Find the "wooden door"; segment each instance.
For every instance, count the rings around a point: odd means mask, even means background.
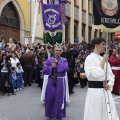
[[[16,43],[17,43],[18,40],[19,42],[20,38],[20,30],[18,29],[13,28],[9,27],[3,26],[0,25],[0,36],[5,38],[8,43],[9,38],[13,38],[15,44]]]
[[[9,28],[11,38],[13,38],[15,44],[16,43],[18,42],[16,41],[20,41],[20,30],[19,29]]]

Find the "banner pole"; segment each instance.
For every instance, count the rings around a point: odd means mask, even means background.
[[[110,34],[108,32],[106,32],[106,54],[108,54],[108,35]],[[106,62],[106,76],[105,76],[105,83],[107,84],[108,81],[107,80],[108,79],[108,76],[107,73],[108,73],[108,62]],[[106,99],[108,99],[108,103],[111,100],[109,99],[108,91],[106,90],[105,94],[104,93]],[[111,113],[111,108],[109,104],[110,112]],[[110,120],[112,120],[112,116],[110,117]],[[109,119],[109,117],[108,118]],[[111,115],[111,114],[110,115]]]
[[[36,29],[38,17],[38,1],[36,0],[35,3],[35,10],[34,21],[32,34],[32,44],[35,40]]]
[[[110,33],[106,32],[106,54],[108,54],[108,34]],[[108,78],[107,74],[108,70],[108,62],[106,62],[106,75],[105,79],[107,83],[107,78]]]
[[[54,49],[55,45],[54,44],[54,32],[52,32],[52,38],[53,50],[53,55],[54,53]]]

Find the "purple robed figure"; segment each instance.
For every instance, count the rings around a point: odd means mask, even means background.
[[[67,0],[58,0],[60,4],[62,3],[66,3]],[[50,0],[47,0],[47,4],[51,3],[50,2]],[[43,3],[43,0],[41,0],[39,1]],[[53,0],[53,3],[55,3],[55,0]]]
[[[66,58],[63,58],[59,56],[62,53],[56,53],[60,51],[58,51],[56,52],[55,53],[55,54],[59,54],[57,58],[56,57],[52,57],[47,60],[46,63],[43,68],[43,74],[48,75],[49,75],[48,79],[47,88],[46,86],[45,101],[45,116],[50,118],[54,118],[58,120],[61,120],[61,118],[66,117],[66,100],[65,98],[66,94],[65,90],[66,92],[66,87],[65,78],[66,72],[67,72],[69,68],[68,67],[68,63]],[[55,86],[53,81],[52,76],[54,76],[54,69],[55,69],[56,69],[57,73],[57,75],[56,86]],[[53,60],[56,60],[57,61],[55,65],[53,62]],[[53,70],[53,65],[54,67],[54,68]]]

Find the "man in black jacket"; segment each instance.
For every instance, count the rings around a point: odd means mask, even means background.
[[[69,91],[70,94],[74,93],[73,89],[74,85],[74,81],[73,77],[74,73],[74,61],[72,57],[71,51],[66,51],[64,48],[64,51],[61,56],[65,58],[67,58],[69,69],[67,73],[68,77],[68,81]]]

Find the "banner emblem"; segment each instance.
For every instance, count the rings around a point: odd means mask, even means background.
[[[56,14],[54,15],[47,15],[49,16],[48,20],[48,24],[52,25],[55,24],[56,18]]]
[[[116,0],[102,0],[102,9],[103,11],[106,15],[111,16],[115,15],[118,11],[118,1]]]

